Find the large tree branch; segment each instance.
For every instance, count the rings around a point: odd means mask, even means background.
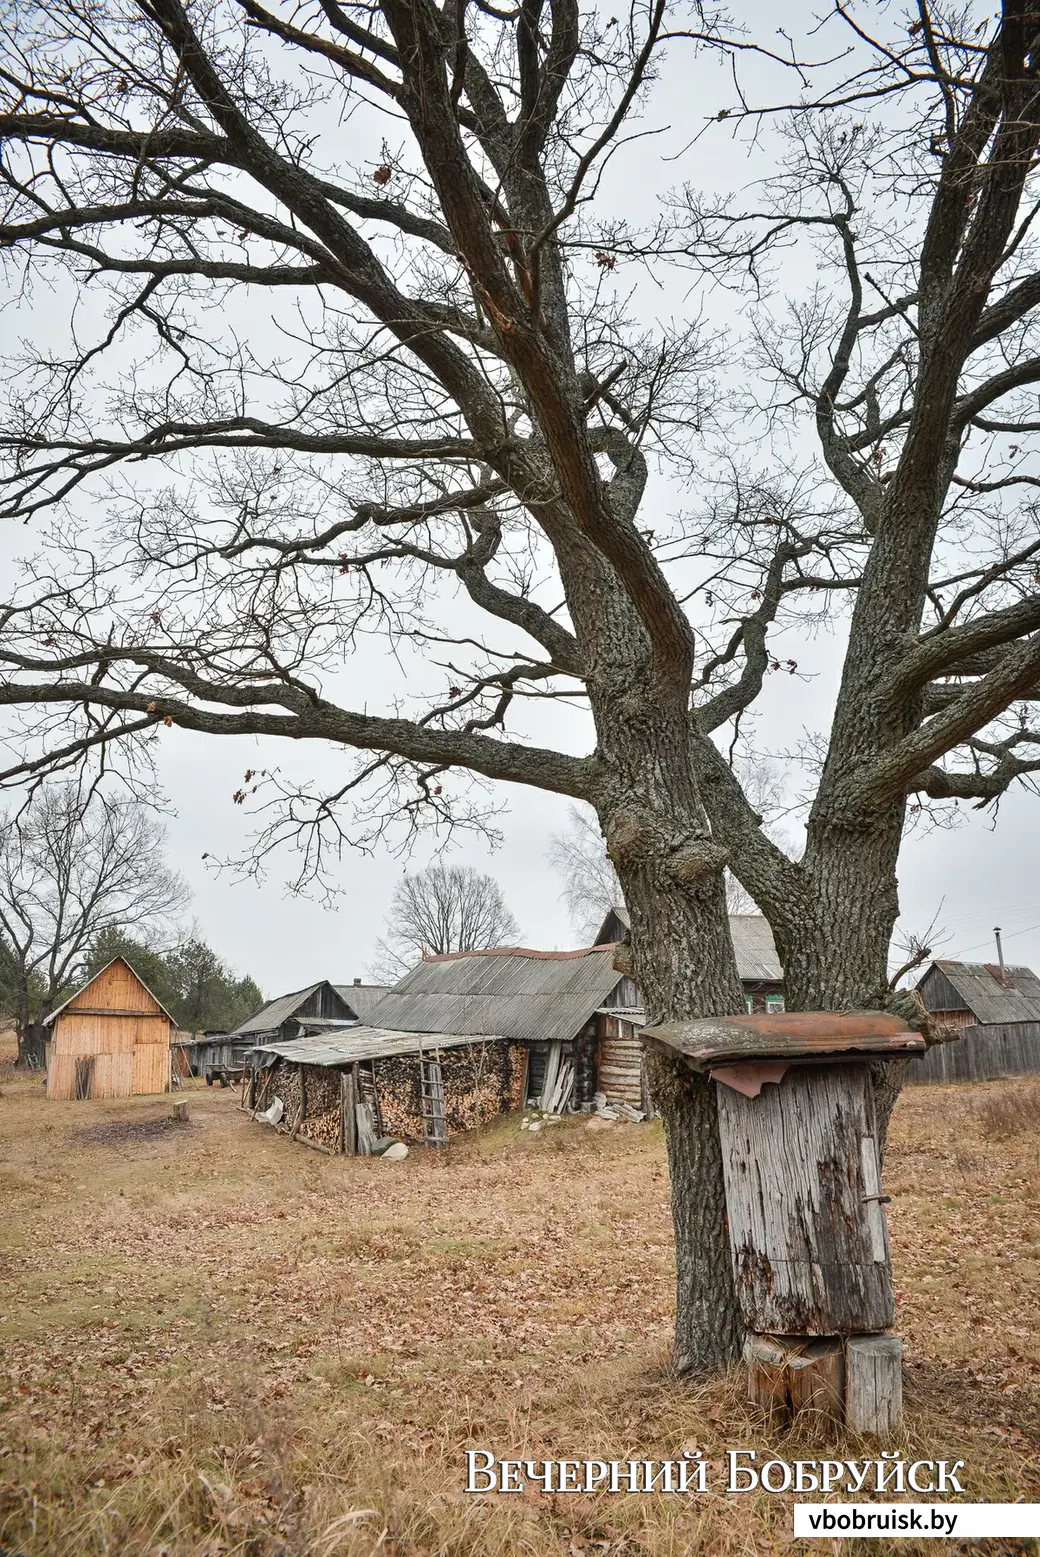
[[[1040,633],[1036,633],[1008,651],[997,668],[964,689],[958,699],[875,759],[838,783],[827,797],[824,810],[832,817],[840,810],[866,811],[905,793],[913,784],[915,776],[929,768],[935,761],[978,732],[1034,684],[1040,674]]]
[[[464,768],[491,778],[591,800],[597,789],[598,766],[594,758],[573,758],[548,749],[497,740],[473,732],[433,729],[408,720],[377,717],[348,711],[317,697],[312,702],[284,687],[261,698],[250,698],[251,689],[204,683],[178,669],[178,680],[204,686],[203,696],[219,706],[214,710],[161,692],[131,691],[76,681],[8,682],[0,685],[0,707],[57,705],[150,713],[158,727],[168,720],[179,727],[213,735],[268,735],[297,740],[321,740],[365,751],[387,752],[409,760]],[[240,713],[226,710],[250,701],[296,703],[292,713],[263,713],[252,707]],[[49,761],[44,755],[36,766],[41,770]]]

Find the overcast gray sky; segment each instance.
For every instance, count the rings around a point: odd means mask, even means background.
[[[367,973],[395,883],[405,868],[416,869],[440,852],[436,839],[421,840],[409,860],[396,859],[383,847],[370,854],[348,850],[338,874],[341,891],[336,908],[287,894],[282,885],[292,862],[275,860],[264,882],[240,881],[212,868],[212,858],[242,854],[255,823],[232,799],[246,769],[279,766],[292,773],[334,782],[353,759],[325,748],[290,749],[253,738],[212,739],[174,729],[164,733],[160,773],[174,811],[169,820],[170,856],[195,890],[194,913],[206,938],[241,972],[249,972],[269,995],[324,977],[341,982]],[[942,954],[991,960],[993,924],[1003,926],[1007,959],[1040,965],[1040,883],[1036,884],[1038,799],[1020,792],[1005,800],[998,821],[970,811],[959,829],[913,832],[905,844],[901,873],[903,925],[920,932],[936,917],[949,933]],[[639,219],[680,179],[721,190],[744,187],[775,155],[774,131],[766,129],[755,151],[721,124],[674,160],[710,116],[733,101],[726,71],[716,62],[675,51],[646,111],[643,127],[663,133],[637,142],[616,158],[604,187],[612,209]],[[572,932],[545,856],[550,835],[566,825],[568,802],[530,790],[503,787],[502,846],[493,853],[481,839],[461,837],[444,858],[491,871],[498,878],[528,945],[549,948],[573,945]],[[770,677],[757,720],[754,745],[760,750],[797,751],[807,733],[825,726],[840,667],[841,639],[839,633],[811,639],[784,638],[781,647],[797,658],[802,675]],[[702,308],[711,326],[740,326],[739,308],[729,296],[688,292],[689,278],[673,277],[647,306],[660,317],[681,318]],[[358,686],[370,711],[380,710],[389,687],[400,687],[400,672],[371,641],[348,669],[343,690],[348,706],[359,706]],[[565,707],[531,714],[527,732],[540,740],[586,750],[590,736],[581,715]],[[739,13],[749,29],[775,41],[776,5],[744,0]],[[688,498],[659,482],[655,500],[672,509]],[[364,159],[364,127],[353,122],[353,156]],[[4,541],[6,555],[27,549],[25,532]],[[781,763],[793,794],[801,776],[796,763]],[[811,15],[811,6],[788,6],[784,16]],[[260,337],[264,323],[253,314],[252,324]],[[787,828],[797,842],[797,822]]]

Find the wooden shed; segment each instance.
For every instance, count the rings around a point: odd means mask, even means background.
[[[1030,967],[939,960],[931,963],[915,988],[935,1023],[946,1028],[955,1042],[934,1043],[919,1064],[911,1067],[906,1081],[921,1084],[960,1081],[984,1081],[1004,1076],[1040,1073],[1040,980]]]
[[[118,956],[46,1019],[51,1032],[47,1045],[47,1097],[61,1099],[119,1097],[168,1091],[171,1084],[171,1038],[174,1020],[125,960]]]

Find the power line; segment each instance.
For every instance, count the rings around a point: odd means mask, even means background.
[[[1004,936],[1005,940],[1014,938],[1040,930],[1040,923],[1021,930],[1014,931]],[[958,955],[962,956],[967,952],[980,949],[993,943],[989,939],[986,941],[967,948],[962,948]]]

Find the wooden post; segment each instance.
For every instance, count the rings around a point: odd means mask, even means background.
[[[357,1089],[355,1075],[353,1070],[345,1076],[346,1090],[346,1098],[345,1121],[346,1126],[345,1147],[348,1154],[355,1156],[358,1152],[357,1119]]]
[[[897,1429],[902,1422],[902,1343],[898,1337],[886,1335],[850,1337],[846,1345],[846,1380],[845,1402],[846,1424],[851,1432],[883,1436]]]
[[[181,1100],[179,1101],[174,1101],[171,1106],[172,1116],[175,1121],[182,1123],[189,1123],[188,1104],[187,1100]]]
[[[306,1100],[304,1067],[300,1064],[299,1068],[300,1082],[300,1103],[296,1118],[290,1133],[290,1141],[295,1140],[305,1116]]]
[[[812,1411],[831,1421],[842,1422],[845,1384],[845,1362],[842,1344],[839,1338],[817,1339],[749,1335],[745,1343],[744,1359],[748,1367],[748,1398],[757,1405],[790,1414]]]

